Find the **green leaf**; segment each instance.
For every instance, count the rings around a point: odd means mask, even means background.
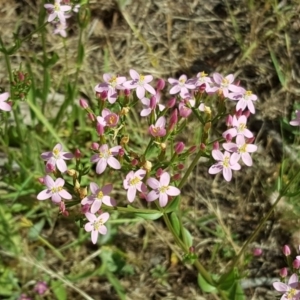
[[[38,237],[40,234],[43,228],[45,223],[45,219],[43,217],[39,222],[35,223],[33,227],[31,227],[28,233],[28,236],[29,240],[34,241],[38,239]]]
[[[118,279],[114,274],[110,272],[106,272],[106,276],[109,281],[114,288],[118,295],[121,300],[126,300],[126,295],[123,287]]]
[[[178,218],[175,212],[172,212],[171,215],[171,219],[170,217],[172,225],[175,231],[178,236],[180,235],[180,223]]]
[[[52,281],[51,284],[51,288],[53,292],[56,297],[57,300],[67,300],[67,292],[63,284],[64,283],[62,283],[58,281]]]
[[[134,214],[138,217],[140,217],[146,220],[156,220],[160,218],[163,214],[162,212],[159,212],[155,213],[136,213]]]
[[[229,297],[229,299],[236,300],[246,300],[244,292],[239,281],[236,281],[230,290]]]
[[[217,291],[216,287],[213,286],[208,283],[207,282],[202,276],[199,272],[198,274],[198,278],[197,279],[198,285],[201,289],[203,292],[210,293],[216,293]]]
[[[53,66],[59,59],[59,57],[57,53],[55,51],[52,56],[47,61],[47,66]]]
[[[224,274],[220,277],[218,287],[222,290],[229,290],[233,285],[236,281],[237,277],[236,270],[234,269],[228,274]]]
[[[183,228],[182,234],[183,240],[185,244],[187,247],[191,247],[193,244],[193,238],[190,233],[186,228]]]
[[[166,213],[172,212],[178,210],[179,203],[180,201],[180,197],[177,197],[171,201],[165,209],[165,211],[164,209],[165,213]]]

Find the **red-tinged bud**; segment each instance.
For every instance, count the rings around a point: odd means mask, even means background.
[[[164,79],[160,79],[162,78],[158,79],[157,83],[156,88],[158,91],[163,90],[165,86],[165,82]]]
[[[230,115],[229,114],[226,118],[226,126],[228,127],[232,127],[232,123],[233,117]]]
[[[290,247],[288,245],[284,245],[282,250],[284,255],[287,256],[289,256],[291,253]]]
[[[204,92],[206,88],[206,84],[204,83],[198,87],[198,91],[201,93],[203,93]]]
[[[108,93],[105,89],[104,91],[100,92],[100,99],[103,101],[107,100],[107,97]]]
[[[125,153],[124,149],[122,147],[120,150],[119,148],[118,155],[121,157],[123,157]]]
[[[66,210],[65,204],[64,201],[61,201],[59,204],[59,208],[62,213]]]
[[[88,120],[95,121],[95,118],[94,114],[90,113],[88,113],[88,117],[90,119]]]
[[[225,137],[227,143],[232,141],[232,137],[233,138],[230,134],[227,134]]]
[[[134,166],[138,165],[138,160],[134,158],[131,162],[131,165]]]
[[[25,77],[23,72],[18,72],[18,77],[20,81],[24,81]]]
[[[166,106],[168,107],[166,108],[173,108],[174,107],[176,103],[176,99],[174,98],[170,98],[172,99],[169,99]]]
[[[86,205],[82,205],[81,208],[81,212],[84,214],[88,212],[89,212],[90,208],[90,205],[88,204],[84,204]]]
[[[234,83],[236,86],[240,86],[240,80],[238,80]]]
[[[190,246],[189,251],[191,253],[195,253],[195,247],[194,246]]]
[[[243,112],[240,108],[239,110],[235,112],[235,115],[237,119],[242,115]]]
[[[104,125],[97,122],[96,127],[96,128],[98,135],[102,136],[103,134],[104,136],[104,128],[106,127],[102,126]]]
[[[44,184],[44,177],[40,177],[39,179],[38,177],[38,182],[42,184]]]
[[[80,159],[81,157],[81,153],[79,149],[76,149],[74,155],[76,159]]]
[[[98,150],[100,146],[98,143],[94,142],[93,142],[91,146],[91,149],[94,150]]]
[[[285,267],[281,269],[280,272],[279,271],[281,277],[283,278],[287,277],[288,273],[288,269]]]
[[[293,268],[298,270],[300,267],[300,260],[296,259],[293,261]]]
[[[79,102],[80,108],[81,106],[84,110],[85,109],[89,107],[87,101],[84,99],[80,99]]]
[[[47,163],[46,166],[46,173],[53,173],[55,170],[55,165],[51,164],[52,163]]]
[[[200,144],[200,148],[203,152],[206,148],[206,145],[203,143]]]
[[[185,144],[182,142],[178,142],[175,146],[175,152],[178,154],[182,153],[185,147]]]
[[[252,252],[253,256],[257,256],[255,257],[261,256],[263,252],[261,248],[254,248]]]
[[[245,110],[243,113],[243,115],[245,115],[247,119],[248,119],[251,114],[251,112],[249,110]]]
[[[198,146],[191,146],[188,151],[189,151],[190,154],[194,153],[196,151],[197,147]]]
[[[219,142],[217,141],[213,143],[213,150],[219,150]]]
[[[155,109],[157,101],[156,102],[156,97],[154,96],[153,95],[150,99],[150,105],[149,106],[152,110]]]
[[[181,178],[181,174],[177,173],[178,174],[173,175],[173,180],[176,181],[180,180]]]
[[[178,113],[177,109],[174,109],[170,117],[169,126],[169,130],[172,131],[177,123],[178,121]]]
[[[177,169],[179,170],[183,170],[185,166],[184,164],[180,163],[177,165]]]
[[[251,137],[253,138],[247,138],[246,143],[248,144],[252,144],[254,142],[255,138],[256,137]]]
[[[62,212],[62,215],[66,217],[70,216],[69,215],[69,212],[66,210]]]
[[[160,177],[164,172],[162,168],[159,168],[156,172],[156,177],[159,178],[160,178]]]
[[[192,110],[188,107],[184,105],[180,105],[179,108],[180,106],[179,111],[179,115],[183,118],[188,118],[189,116],[192,112]]]
[[[125,89],[124,91],[124,95],[127,97],[131,96],[130,95],[130,90],[129,89]]]
[[[146,200],[147,198],[147,194],[146,194],[142,192],[139,194],[140,199],[142,200]]]

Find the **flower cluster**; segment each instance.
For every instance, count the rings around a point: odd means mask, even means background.
[[[49,3],[45,4],[44,5],[44,6],[47,11],[49,15],[48,18],[48,22],[50,22],[54,25],[55,29],[54,30],[54,34],[59,34],[63,37],[67,36],[66,30],[67,28],[67,24],[66,19],[70,17],[71,17],[71,12],[78,12],[80,7],[80,5],[79,4],[73,5],[73,7],[70,5],[65,5],[70,2],[68,1],[58,0],[54,0],[54,4]]]

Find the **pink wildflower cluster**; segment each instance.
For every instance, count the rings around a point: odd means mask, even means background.
[[[281,281],[279,282],[275,282],[274,281],[273,286],[278,292],[282,294],[281,300],[289,299],[292,300],[296,300],[300,299],[300,284],[298,280],[298,278],[300,270],[300,255],[296,256],[296,258],[292,261],[290,257],[291,253],[291,249],[288,245],[284,245],[282,250],[283,254],[287,257],[287,262],[289,266],[290,267],[285,267],[281,269],[279,273],[280,273]],[[291,269],[292,274],[288,280],[286,281],[288,274],[288,270]],[[299,252],[300,250],[300,245],[299,247]]]
[[[67,5],[71,1],[65,0],[54,0],[54,4],[49,3],[45,4],[44,5],[44,6],[47,11],[49,15],[48,18],[48,22],[50,22],[55,26],[54,33],[55,34],[59,34],[63,37],[66,37],[67,35],[66,31],[67,27],[67,21],[66,23],[67,18],[71,17],[71,12],[78,12],[81,5],[77,4],[72,7],[71,5]]]

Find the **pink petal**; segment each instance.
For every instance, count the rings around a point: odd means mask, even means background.
[[[171,94],[176,94],[180,92],[181,91],[181,87],[178,85],[176,85],[172,87],[169,92]]]
[[[97,164],[96,169],[96,173],[99,174],[103,173],[107,166],[107,161],[105,159],[101,158],[100,159]]]
[[[146,172],[145,170],[141,169],[140,169],[134,173],[136,177],[137,176],[141,178],[141,179],[145,176]]]
[[[257,151],[257,146],[253,144],[247,144],[246,149],[246,151],[251,153]]]
[[[7,111],[11,111],[12,108],[11,105],[7,104],[9,103],[4,102],[0,102],[0,110]]]
[[[101,190],[102,191],[104,195],[108,195],[112,190],[113,189],[113,185],[112,184],[108,184],[104,186]]]
[[[66,11],[71,10],[71,6],[67,5],[61,5],[60,8],[61,11]]]
[[[148,194],[146,198],[146,200],[150,202],[155,200],[158,199],[159,195],[159,191],[157,190],[153,190],[149,193]]]
[[[218,163],[213,165],[209,168],[208,173],[213,175],[219,173],[221,170],[222,172],[223,167],[222,164]]]
[[[116,206],[116,201],[110,197],[108,196],[104,196],[102,200],[103,203],[108,206]]]
[[[160,193],[159,198],[159,203],[161,207],[165,207],[167,205],[168,201],[168,197],[166,193]]]
[[[136,91],[137,97],[140,99],[144,98],[145,94],[145,88],[141,86],[137,86]]]
[[[53,155],[52,151],[48,151],[50,152],[45,152],[41,154],[41,158],[44,160],[49,160]]]
[[[140,78],[140,76],[138,72],[133,69],[130,69],[129,73],[132,79],[135,80],[139,80]]]
[[[213,78],[214,82],[218,84],[219,86],[222,82],[223,76],[222,75],[218,73],[214,73],[213,76]]]
[[[275,282],[274,281],[273,286],[277,291],[282,292],[286,292],[288,290],[288,286],[285,284],[281,282]]]
[[[44,8],[51,10],[55,9],[54,8],[54,5],[52,4],[44,4]]]
[[[102,219],[102,223],[108,222],[106,221],[108,220],[110,216],[108,212],[106,212],[102,214],[98,217],[98,219]]]
[[[95,195],[95,193],[96,195],[99,189],[99,187],[96,183],[92,182],[90,184],[90,189],[91,193]]]
[[[160,184],[163,186],[168,186],[170,181],[170,176],[168,172],[164,172],[160,177]]]
[[[101,200],[98,200],[96,198],[92,205],[90,209],[91,213],[94,214],[100,209],[102,202]]]
[[[96,244],[97,243],[98,235],[98,231],[94,230],[92,230],[91,235],[91,239],[93,244]]]
[[[252,166],[253,162],[252,163],[252,159],[249,153],[244,153],[242,154],[241,155],[242,159],[245,164],[245,165],[250,166]]]
[[[136,187],[134,186],[129,186],[127,193],[127,197],[129,202],[133,202],[136,195]]]
[[[294,273],[294,275],[293,273],[288,282],[288,285],[290,285],[294,283],[297,283],[298,282],[298,278],[297,274]]]
[[[96,221],[97,219],[97,217],[93,214],[88,212],[84,214],[86,215],[85,216],[88,220],[88,221],[92,223]]]
[[[151,75],[145,75],[144,77],[144,81],[142,82],[147,83],[148,83],[152,81],[153,80],[153,76]]]
[[[168,82],[172,85],[178,85],[179,83],[180,82],[176,79],[172,78],[168,78]]]
[[[168,194],[166,195],[172,196],[176,196],[180,194],[180,190],[176,187],[172,186],[169,186],[166,192]]]
[[[114,76],[112,74],[108,73],[104,73],[103,76],[104,81],[107,83],[109,83],[109,80]]]
[[[245,129],[244,132],[244,136],[248,138],[252,138],[254,135],[253,134],[249,129]]]
[[[156,93],[155,89],[150,85],[147,83],[144,84],[144,89],[145,89],[150,93],[153,95],[157,94]]]
[[[119,154],[119,150],[123,147],[119,146],[114,146],[116,147],[112,147],[110,150],[110,152],[111,152],[113,156],[115,156]]]
[[[236,109],[237,111],[241,109],[242,111],[245,110],[245,109],[247,105],[246,101],[244,99],[240,99],[242,100],[239,100],[236,106]]]
[[[225,180],[229,182],[230,180],[231,182],[232,176],[232,172],[230,168],[223,168],[223,176]]]
[[[62,159],[57,159],[56,161],[56,165],[60,172],[61,171],[63,173],[67,170],[67,166],[64,160]]]
[[[225,78],[230,82],[228,83],[232,83],[234,80],[234,75],[232,74],[227,75]]]
[[[98,230],[99,230],[100,234],[105,235],[107,233],[107,229],[106,226],[102,225]]]
[[[84,227],[85,229],[85,231],[90,232],[93,230],[93,227],[91,223],[89,222],[90,223],[86,223]]]
[[[51,13],[49,16],[47,21],[50,23],[51,22],[56,18],[57,14],[55,13]]]
[[[75,157],[74,156],[72,153],[66,152],[62,152],[61,155],[62,156],[64,160],[69,160]]]
[[[215,160],[219,161],[223,161],[224,157],[223,153],[219,150],[212,150],[212,155]]]
[[[112,168],[115,169],[119,169],[121,168],[121,164],[120,163],[117,159],[113,157],[109,157],[107,161],[108,165]]]
[[[52,189],[55,185],[55,183],[53,179],[48,175],[47,174],[44,178],[44,183],[47,187],[48,189]]]
[[[147,180],[147,184],[153,189],[157,189],[159,186],[160,185],[158,180],[152,177],[151,177]]]
[[[60,197],[59,193],[54,193],[53,195],[52,193],[52,198],[51,198],[53,202],[57,203],[61,202],[61,195]]]
[[[248,100],[247,106],[248,106],[249,111],[253,114],[255,114],[255,108],[253,102]]]
[[[70,193],[63,189],[63,190],[60,191],[59,194],[62,198],[67,199],[67,200],[72,199],[72,195]]]
[[[47,189],[42,191],[37,195],[37,199],[40,200],[44,200],[48,199],[52,196],[52,192],[49,190]]]
[[[99,154],[94,154],[91,158],[91,162],[94,163],[98,162],[100,159]]]

